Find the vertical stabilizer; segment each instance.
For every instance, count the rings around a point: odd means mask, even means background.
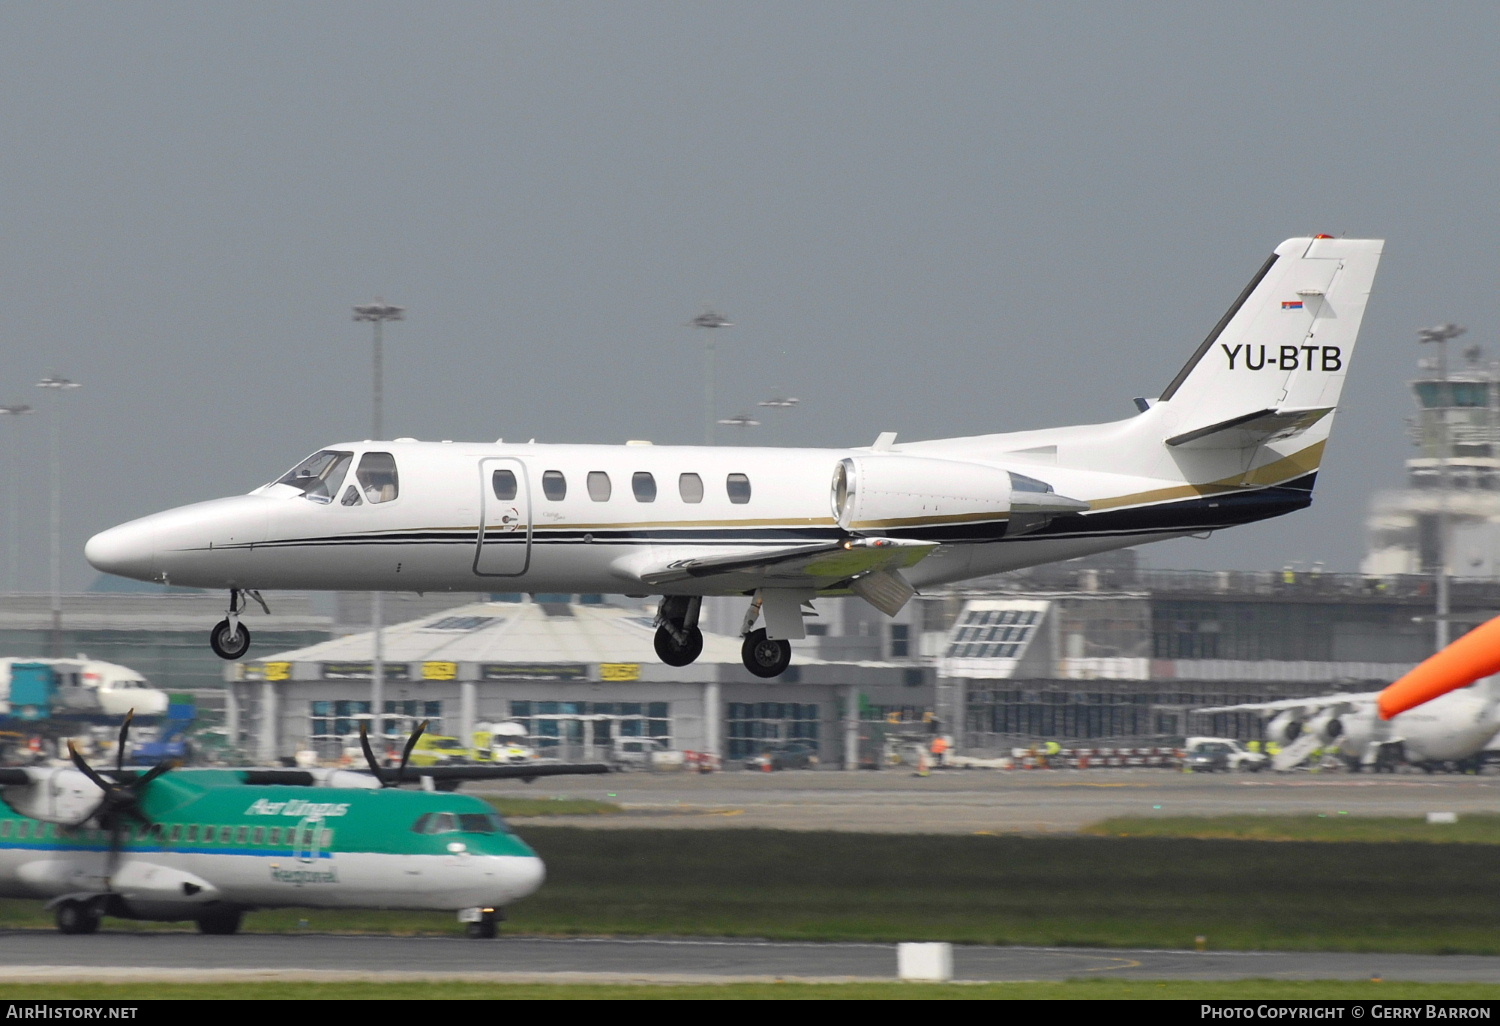
[[[1263,266],[1158,400],[1168,444],[1239,448],[1274,434],[1303,430],[1321,421],[1325,429],[1342,391],[1382,248],[1383,241],[1319,237],[1286,240]]]

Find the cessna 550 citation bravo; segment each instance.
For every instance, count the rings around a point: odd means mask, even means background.
[[[1383,243],[1319,236],[1282,242],[1157,400],[1138,399],[1136,416],[1112,423],[903,443],[884,433],[870,447],[847,449],[366,442],[331,445],[256,491],[161,512],[102,532],[87,542],[86,557],[95,568],[129,578],[230,591],[228,615],[210,633],[213,650],[228,660],[242,656],[251,642],[240,611],[260,589],[587,592],[661,595],[655,650],[669,665],[689,665],[700,653],[699,609],[702,596],[742,594],[751,599],[742,627],[744,664],[759,677],[777,677],[789,664],[792,640],[804,637],[802,607],[816,596],[854,594],[892,616],[921,588],[1265,519],[1308,507]]]

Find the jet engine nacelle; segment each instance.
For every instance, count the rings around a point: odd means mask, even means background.
[[[103,798],[101,790],[80,771],[70,768],[36,770],[28,774],[34,779],[31,784],[5,786],[2,793],[5,803],[18,813],[41,821],[71,825],[80,823],[95,811]]]
[[[949,527],[1009,521],[1004,534],[1011,536],[1037,530],[1060,513],[1087,511],[1089,504],[1055,494],[1050,484],[1010,471],[977,463],[897,455],[848,457],[838,462],[832,479],[831,502],[839,527],[854,534],[877,533],[911,527]]]
[[[1302,734],[1304,726],[1304,718],[1301,710],[1286,710],[1275,716],[1266,727],[1266,733],[1267,739],[1284,745],[1293,742]]]

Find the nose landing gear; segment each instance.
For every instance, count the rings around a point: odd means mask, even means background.
[[[269,608],[258,592],[252,590],[230,589],[230,605],[226,618],[215,625],[210,634],[209,644],[216,655],[225,660],[236,660],[242,657],[250,648],[251,636],[249,630],[240,623],[239,615],[244,607],[244,596],[249,596],[269,615]]]

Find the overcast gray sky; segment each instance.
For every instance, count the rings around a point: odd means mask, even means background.
[[[388,433],[422,438],[698,442],[703,434],[702,337],[682,325],[710,302],[737,322],[719,335],[719,415],[743,412],[779,391],[803,403],[742,437],[777,444],[866,444],[884,429],[909,439],[1117,419],[1158,393],[1278,241],[1317,231],[1390,240],[1313,509],[1263,525],[1142,551],[1153,566],[1273,568],[1294,560],[1357,568],[1368,492],[1401,482],[1418,328],[1455,319],[1495,353],[1500,4],[1282,3],[500,2],[38,2],[0,6],[0,193],[6,231],[0,254],[0,401],[48,404],[33,383],[50,367],[84,384],[65,398],[65,587],[88,584],[81,543],[99,528],[173,505],[254,488],[323,444],[369,434],[370,328],[350,321],[350,305],[380,296],[410,309],[388,332]],[[47,418],[0,420],[18,444],[23,589],[46,589]]]

